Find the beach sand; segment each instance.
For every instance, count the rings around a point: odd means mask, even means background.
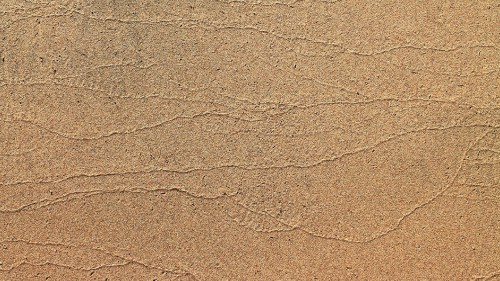
[[[179,0],[103,1],[75,0],[33,1],[2,0],[0,8],[0,280],[414,280],[500,280],[499,182],[500,176],[499,6],[497,1],[289,0]]]

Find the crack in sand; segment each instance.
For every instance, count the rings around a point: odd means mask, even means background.
[[[280,169],[293,168],[304,169],[314,167],[326,163],[339,160],[347,156],[353,155],[367,151],[398,138],[410,134],[428,131],[440,131],[461,128],[500,128],[496,126],[481,124],[483,125],[476,124],[478,125],[454,125],[443,127],[426,127],[394,134],[372,145],[360,148],[329,158],[321,159],[314,162],[303,164],[290,164],[278,166],[246,166],[238,164],[228,164],[212,167],[200,167],[181,170],[171,169],[154,169],[138,171],[130,171],[88,174],[82,174],[74,175],[57,179],[34,181],[25,181],[1,183],[0,186],[12,186],[24,184],[56,183],[82,177],[86,178],[116,175],[129,175],[145,173],[160,172],[165,172],[181,174],[186,174],[199,171],[204,172],[231,168],[243,170],[263,170]]]
[[[111,267],[116,266],[123,266],[131,264],[135,264],[143,267],[147,269],[158,270],[162,272],[167,272],[172,274],[185,276],[191,274],[185,270],[179,269],[168,269],[148,264],[136,259],[124,257],[124,256],[111,252],[100,247],[92,247],[85,245],[73,245],[56,242],[38,242],[30,241],[22,239],[9,239],[7,240],[0,241],[0,243],[22,243],[28,245],[40,246],[57,247],[61,247],[69,249],[73,249],[88,250],[99,252],[112,257],[123,261],[122,264],[115,265],[111,265]],[[83,268],[85,267],[74,268],[74,269],[90,271],[102,268],[109,267],[109,265],[102,265],[95,268]],[[17,266],[7,269],[0,269],[0,271],[10,271],[16,267]],[[72,268],[74,267],[67,266],[66,267]]]

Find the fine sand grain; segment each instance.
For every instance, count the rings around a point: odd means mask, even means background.
[[[500,156],[499,1],[294,0],[0,0],[0,277],[0,281],[49,280],[185,280],[300,280],[500,280]]]

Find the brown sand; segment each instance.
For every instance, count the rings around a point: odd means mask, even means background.
[[[0,0],[0,244],[0,280],[487,280],[500,280],[499,180],[500,176],[499,1],[294,0],[144,0],[140,1],[110,0]]]

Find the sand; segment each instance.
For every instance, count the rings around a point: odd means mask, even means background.
[[[52,1],[2,0],[0,4],[0,265],[0,280],[435,280],[500,280],[499,180],[500,176],[499,6],[497,1],[226,0],[126,1],[56,0]]]

